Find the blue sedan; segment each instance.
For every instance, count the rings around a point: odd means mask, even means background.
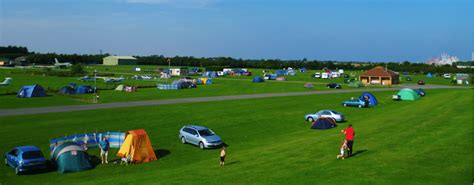
[[[44,157],[42,153],[37,147],[33,146],[21,146],[13,149],[5,154],[5,165],[15,168],[15,174],[19,174],[26,171],[38,170],[45,169],[47,166],[47,161]]]
[[[357,99],[353,100],[347,100],[342,103],[343,106],[350,106],[362,108],[362,107],[366,107],[366,103],[363,100]]]

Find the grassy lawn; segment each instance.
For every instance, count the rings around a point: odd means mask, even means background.
[[[472,99],[473,89],[459,90],[426,90],[427,96],[416,101],[393,102],[390,97],[394,92],[374,92],[380,102],[379,106],[367,109],[361,109],[341,106],[340,102],[359,93],[349,93],[212,102],[84,111],[23,116],[0,117],[1,128],[0,133],[0,152],[3,153],[15,146],[26,145],[35,145],[41,148],[47,156],[48,139],[90,131],[125,131],[143,127],[148,133],[155,150],[168,151],[167,155],[159,156],[159,160],[144,164],[133,165],[126,167],[115,164],[101,165],[89,171],[61,175],[55,172],[30,175],[15,176],[13,168],[0,167],[0,184],[194,184],[371,184],[469,184],[473,182]],[[218,162],[219,150],[202,150],[194,146],[181,144],[177,136],[179,127],[190,123],[208,126],[221,136],[228,145],[227,167],[219,167]],[[348,122],[339,124],[337,128],[323,131],[309,129],[310,125],[302,119],[304,115],[322,109],[332,109],[344,113]],[[353,124],[356,134],[354,148],[356,156],[345,160],[336,160],[342,136],[340,129],[345,128],[349,123]],[[91,149],[90,155],[98,155],[97,149]]]

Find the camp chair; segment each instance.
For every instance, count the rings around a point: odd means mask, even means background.
[[[0,86],[6,86],[10,84],[12,80],[12,78],[8,77],[7,78],[6,77],[4,81],[0,83]]]

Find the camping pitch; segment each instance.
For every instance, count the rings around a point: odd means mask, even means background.
[[[321,117],[314,121],[311,127],[313,129],[319,129],[323,130],[333,128],[337,126],[336,123],[335,119],[328,117]]]
[[[413,90],[408,88],[403,88],[405,89],[401,89],[397,94],[400,98],[400,100],[414,100],[419,99],[420,96],[419,96],[417,92]]]
[[[74,172],[86,170],[93,168],[89,161],[89,156],[80,145],[74,142],[66,142],[57,146],[53,151],[51,158],[56,164],[58,168],[59,173]]]
[[[364,92],[359,98],[360,100],[364,100],[365,97],[367,97],[369,101],[369,106],[375,106],[379,103],[378,102],[375,96],[372,94],[368,92]]]
[[[261,76],[257,76],[253,78],[252,82],[257,83],[264,82],[264,80]]]
[[[17,95],[17,97],[22,98],[39,97],[42,97],[47,96],[44,90],[41,86],[36,84],[36,85],[23,86],[18,92]]]
[[[152,161],[157,159],[157,158],[153,149],[149,138],[147,134],[144,129],[138,129],[129,131],[125,135],[125,139],[117,155],[118,156],[126,158],[130,157],[132,163],[143,163]]]

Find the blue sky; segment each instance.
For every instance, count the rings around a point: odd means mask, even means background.
[[[117,55],[141,55],[162,54],[166,56],[180,55],[201,57],[220,56],[228,56],[238,58],[309,59],[351,61],[422,61],[445,52],[457,56],[462,60],[470,60],[474,47],[474,0],[272,0],[0,0],[0,45],[21,45],[38,52],[94,54],[100,51]]]

